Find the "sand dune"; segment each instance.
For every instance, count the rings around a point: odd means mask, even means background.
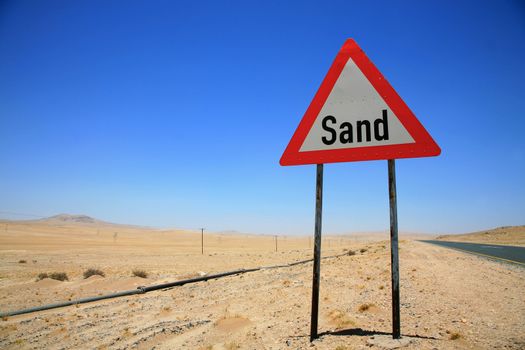
[[[525,246],[525,226],[511,226],[501,227],[489,230],[481,231],[472,233],[451,235],[442,235],[436,238],[440,240],[451,241],[481,243],[486,243],[510,245],[521,246]]]

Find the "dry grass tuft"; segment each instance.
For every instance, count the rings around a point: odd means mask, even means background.
[[[235,342],[231,341],[233,342],[230,342],[226,344],[224,344],[225,349],[229,350],[233,350],[241,348],[240,347],[240,345]]]
[[[48,276],[52,279],[62,281],[68,281],[69,279],[66,273],[64,272],[55,272],[53,273],[52,273]]]
[[[374,304],[370,303],[367,303],[360,305],[358,309],[359,312],[363,312],[368,311],[371,307],[375,306]]]
[[[97,275],[103,277],[105,277],[105,273],[102,271],[98,269],[91,268],[87,270],[83,273],[84,280],[92,276]]]
[[[329,316],[335,324],[335,325],[337,329],[341,329],[346,328],[350,326],[355,326],[356,324],[353,320],[349,318],[347,314],[339,310],[332,310],[334,311],[330,312]]]
[[[139,270],[137,269],[132,271],[133,276],[143,278],[147,278],[148,276],[147,272],[143,271],[145,270]]]
[[[45,278],[48,278],[60,281],[69,281],[69,279],[66,273],[64,272],[54,272],[49,274],[47,273],[42,273],[38,274],[37,279],[37,281],[41,280]]]
[[[122,332],[122,337],[124,338],[128,338],[132,336],[133,336],[133,334],[130,330],[129,327],[125,327]]]
[[[449,337],[450,340],[456,340],[461,338],[462,337],[460,333],[456,332],[452,332]]]

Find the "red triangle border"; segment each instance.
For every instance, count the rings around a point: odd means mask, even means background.
[[[280,164],[284,166],[291,165],[316,164],[343,162],[423,157],[436,156],[442,152],[439,147],[401,98],[353,39],[348,39],[339,52],[303,117],[280,160]],[[299,152],[299,150],[313,125],[320,111],[324,105],[346,64],[349,59],[352,59],[393,112],[415,141],[414,143],[393,145],[375,146],[369,146],[354,148]]]

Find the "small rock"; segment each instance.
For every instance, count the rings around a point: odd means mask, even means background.
[[[390,336],[384,335],[378,335],[371,338],[367,340],[367,346],[377,346],[383,349],[396,349],[401,348],[407,346],[411,343],[411,339],[405,337],[400,339],[394,339]]]

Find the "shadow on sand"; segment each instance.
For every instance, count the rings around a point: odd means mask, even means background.
[[[351,329],[347,329],[335,331],[328,331],[320,333],[318,337],[327,336],[368,336],[383,335],[387,335],[392,336],[392,333],[372,330],[366,330],[359,328],[353,328]],[[439,340],[439,338],[432,337],[419,335],[402,334],[402,337],[416,338],[423,339]]]

